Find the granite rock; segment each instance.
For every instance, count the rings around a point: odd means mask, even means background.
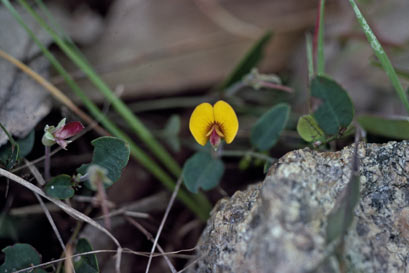
[[[230,198],[219,201],[215,207],[198,244],[198,262],[192,267],[190,272],[206,273],[215,272],[253,273],[274,272],[286,273],[307,272],[337,272],[335,259],[324,260],[328,248],[325,241],[325,229],[327,225],[327,217],[351,175],[351,162],[353,154],[353,146],[349,146],[338,152],[318,152],[307,149],[292,151],[284,156],[272,166],[263,183],[252,185],[246,190],[237,192]],[[409,141],[384,143],[383,145],[360,143],[359,148],[361,184],[361,199],[355,210],[355,219],[345,238],[344,260],[348,272],[409,272],[409,183]]]

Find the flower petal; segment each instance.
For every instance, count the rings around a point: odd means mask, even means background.
[[[74,121],[76,122],[71,122],[65,125],[61,128],[56,131],[55,130],[54,136],[57,138],[62,139],[66,139],[73,136],[77,134],[84,129],[84,126],[80,123],[82,122]]]
[[[189,128],[193,136],[198,143],[203,146],[207,143],[209,137],[207,135],[208,131],[214,123],[214,119],[213,108],[209,103],[202,103],[195,108],[190,118]]]
[[[225,140],[227,144],[231,143],[234,139],[237,133],[239,126],[238,120],[235,112],[231,106],[227,103],[225,101],[219,100],[214,106],[214,114],[215,122],[219,124],[221,130],[224,135]]]
[[[63,118],[58,124],[56,128],[57,129],[63,128],[65,126],[66,122],[66,118]]]

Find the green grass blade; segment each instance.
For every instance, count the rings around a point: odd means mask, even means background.
[[[42,44],[31,30],[25,23],[20,15],[10,3],[9,0],[1,0],[2,2],[14,17],[19,24],[23,27],[38,46],[46,57],[58,72],[63,76],[67,83],[77,96],[82,100],[84,104],[96,119],[98,121],[109,131],[114,135],[128,142],[130,146],[132,156],[143,166],[152,173],[154,177],[161,181],[164,186],[171,190],[176,186],[172,178],[158,166],[156,162],[154,161],[136,145],[134,141],[107,118],[99,109],[85,94],[73,80],[68,73],[46,47]],[[180,190],[178,196],[181,201],[189,208],[199,216],[202,220],[206,220],[211,207],[211,205],[203,194],[195,196],[197,201],[184,190]]]
[[[78,55],[80,55],[83,59],[86,62],[85,57],[76,45],[72,40],[70,36],[65,33],[63,28],[59,25],[47,7],[43,2],[42,0],[35,0],[36,3],[49,22],[56,30],[57,34],[68,43]]]
[[[124,118],[130,127],[138,136],[151,150],[163,164],[166,167],[177,177],[181,174],[181,169],[177,162],[173,158],[154,137],[150,132],[136,116],[132,112],[123,101],[118,98],[110,89],[107,85],[97,74],[71,47],[67,45],[51,27],[29,6],[25,0],[19,0],[19,2],[50,35],[59,47],[70,59],[76,65],[87,75],[89,79],[98,89],[112,105],[115,110]]]
[[[267,31],[252,47],[246,54],[244,57],[234,69],[230,75],[226,79],[226,80],[217,88],[221,90],[225,90],[229,87],[235,83],[239,81],[254,68],[262,58],[263,51],[266,46],[270,40],[272,36],[272,31]]]
[[[365,34],[376,56],[382,65],[383,68],[390,80],[396,91],[398,96],[405,107],[409,114],[409,103],[407,95],[404,91],[396,72],[391,63],[382,46],[374,34],[358,7],[354,0],[349,0],[357,19]]]
[[[320,0],[319,12],[318,29],[317,51],[317,74],[320,75],[324,74],[325,70],[325,66],[324,47],[324,22],[325,4],[325,0]]]
[[[398,76],[407,80],[409,80],[409,71],[398,67],[394,66],[394,68]],[[372,64],[377,67],[382,68],[383,68],[381,63],[380,62],[376,60],[372,60],[371,63]]]
[[[314,75],[314,66],[313,57],[312,40],[311,36],[308,32],[306,35],[306,52],[308,69],[309,81],[310,79],[310,82]]]

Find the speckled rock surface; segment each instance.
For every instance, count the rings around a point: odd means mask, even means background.
[[[353,146],[348,146],[341,151],[321,153],[307,149],[290,152],[273,165],[263,183],[251,186],[245,191],[235,193],[231,198],[219,201],[215,207],[199,242],[198,256],[201,257],[190,272],[206,273],[217,272],[251,273],[276,272],[284,273],[309,272],[336,272],[330,264],[325,264],[316,271],[317,265],[324,259],[326,249],[325,238],[326,217],[333,207],[336,199],[344,188],[351,175],[350,165],[353,153]],[[345,260],[349,272],[409,272],[409,141],[382,144],[359,144],[361,184],[361,200],[355,211],[356,217],[346,237],[345,244]]]

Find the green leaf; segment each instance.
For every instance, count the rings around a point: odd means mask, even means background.
[[[5,165],[6,169],[12,169],[18,159],[19,153],[19,146],[16,142],[11,135],[4,126],[0,123],[0,127],[7,136],[9,141],[8,143],[10,146],[10,150],[5,155],[5,159],[3,163]]]
[[[263,169],[263,174],[267,174],[269,170],[273,164],[272,162],[266,161],[265,161]]]
[[[169,119],[163,131],[164,140],[165,140],[171,149],[175,152],[179,152],[181,148],[180,140],[178,135],[179,135],[181,124],[180,116],[178,115],[172,115]]]
[[[399,119],[386,118],[366,115],[358,116],[358,121],[364,130],[372,134],[395,139],[409,139],[409,119],[405,118]]]
[[[14,143],[19,147],[19,151],[17,155],[16,150],[13,152],[11,143],[9,142],[1,147],[0,148],[0,162],[6,166],[7,166],[8,164],[11,169],[15,162],[27,156],[31,151],[34,145],[34,142],[35,134],[33,129],[25,138],[19,139]],[[6,163],[9,162],[9,164]]]
[[[15,218],[10,216],[5,213],[7,212],[4,212],[0,214],[0,223],[1,221],[0,230],[0,239],[10,239],[13,241],[18,241],[18,232]]]
[[[63,174],[52,178],[51,181],[46,184],[45,189],[46,194],[52,197],[59,199],[64,199],[71,198],[74,194],[75,192],[72,186],[71,176],[64,174]]]
[[[362,14],[354,0],[349,0],[350,4],[351,4],[357,19],[367,38],[376,56],[382,65],[383,68],[390,80],[395,89],[398,96],[405,107],[407,112],[409,113],[409,103],[407,94],[405,93],[397,74],[391,63],[382,46],[371,29],[366,20]]]
[[[270,149],[278,140],[281,133],[285,127],[287,123],[289,116],[290,110],[290,106],[284,103],[280,103],[273,107],[260,118],[253,127],[251,131],[250,139],[253,146],[262,151]]]
[[[19,243],[12,246],[8,246],[2,250],[5,254],[5,259],[4,263],[0,267],[0,273],[8,273],[13,272],[17,270],[23,269],[31,266],[36,265],[41,263],[41,258],[37,251],[29,244],[23,244]],[[44,269],[36,269],[33,271],[24,271],[26,272],[45,273]]]
[[[262,57],[263,50],[270,40],[272,36],[272,32],[268,31],[259,39],[247,53],[234,70],[221,85],[219,88],[221,91],[226,89],[235,83],[239,81],[255,67],[261,59]]]
[[[209,190],[215,187],[219,184],[221,178],[224,172],[224,165],[222,161],[217,158],[213,158],[209,153],[205,152],[199,152],[190,157],[186,162],[184,166],[182,176],[183,174],[184,183],[188,190],[194,193],[197,193],[200,187],[204,190]]]
[[[312,79],[311,86],[311,95],[316,98],[320,99],[321,103],[318,108],[313,114],[313,115],[319,126],[328,135],[334,135],[339,133],[346,129],[352,121],[354,114],[354,110],[352,102],[346,91],[338,84],[333,80],[327,77],[321,76],[317,76]]]
[[[164,129],[164,134],[170,136],[178,135],[180,131],[181,125],[181,121],[179,115],[177,115],[173,114],[168,120],[166,125]]]
[[[91,163],[96,164],[108,170],[107,176],[114,182],[115,182],[120,178],[123,168],[125,168],[129,160],[130,152],[129,145],[124,141],[118,138],[114,137],[101,137],[96,139],[91,142],[94,147],[93,157]]]
[[[239,162],[238,166],[239,170],[243,171],[247,170],[250,166],[252,162],[252,157],[249,155],[245,155],[247,156],[242,157],[240,161]]]
[[[79,273],[97,273],[99,272],[99,268],[96,256],[95,254],[88,254],[90,255],[86,255],[80,256],[79,260],[74,262],[74,267],[76,272]],[[76,247],[76,252],[77,254],[87,252],[89,252],[93,250],[90,244],[86,239],[82,238],[78,240]]]
[[[301,138],[307,142],[325,141],[325,135],[321,128],[318,125],[316,121],[312,115],[304,115],[299,118],[297,125],[297,131]]]
[[[81,174],[85,174],[89,165],[92,164],[98,165],[102,167],[108,171],[107,176],[111,181],[116,182],[120,178],[123,168],[125,168],[127,164],[129,159],[130,153],[129,145],[124,141],[120,139],[115,137],[106,136],[104,137],[100,137],[96,139],[91,142],[94,147],[92,162],[88,164],[84,164],[76,170]]]
[[[20,148],[19,160],[27,156],[32,150],[34,146],[35,135],[35,131],[33,130],[25,137],[21,139],[18,139],[17,142]]]

